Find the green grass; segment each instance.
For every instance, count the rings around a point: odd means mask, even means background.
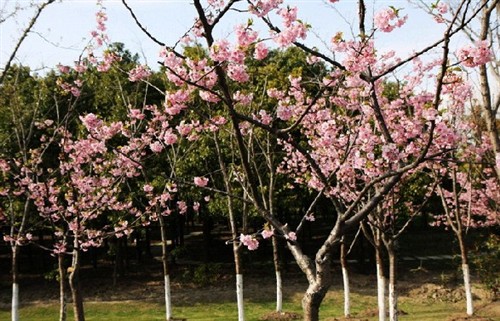
[[[131,321],[159,321],[165,318],[163,305],[159,303],[138,301],[120,301],[116,302],[85,302],[86,321]],[[408,298],[402,298],[399,307],[408,314],[399,317],[403,321],[432,321],[447,320],[450,315],[456,314],[463,310],[463,305],[440,302],[415,302]],[[199,303],[191,305],[174,306],[174,316],[192,321],[210,321],[219,320],[226,321],[237,320],[237,313],[236,304],[229,302],[222,303]],[[20,320],[53,321],[58,320],[58,307],[56,302],[47,304],[34,304],[23,306],[20,311]],[[354,293],[352,298],[354,314],[372,321],[378,320],[375,312],[368,316],[367,311],[372,310],[376,305],[374,297]],[[341,293],[337,291],[328,295],[323,304],[320,313],[320,319],[325,320],[342,315],[342,304],[340,300]],[[274,302],[252,302],[246,301],[245,308],[247,321],[257,321],[266,313],[273,311],[274,307]],[[284,303],[284,311],[301,313],[300,296],[296,295]],[[0,320],[10,320],[10,311],[0,310]],[[68,305],[68,320],[72,320],[71,306]],[[500,321],[499,316],[485,315],[496,321]]]

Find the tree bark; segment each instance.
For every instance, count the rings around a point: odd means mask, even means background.
[[[80,264],[80,251],[79,246],[78,239],[75,235],[72,256],[72,263],[69,275],[69,283],[72,295],[73,306],[74,314],[74,321],[85,321],[84,312],[83,299],[79,280]]]
[[[470,275],[467,250],[463,236],[461,233],[457,233],[457,237],[459,244],[461,254],[462,268],[464,283],[464,287],[466,299],[466,311],[467,315],[472,316],[474,313],[473,301],[472,292],[472,288],[470,280]]]
[[[377,282],[377,297],[378,301],[379,321],[385,321],[386,316],[385,309],[385,278],[383,270],[383,263],[381,250],[380,241],[375,241],[375,252],[376,260]]]
[[[302,305],[304,316],[304,321],[319,321],[319,309],[322,302],[328,290],[329,286],[322,285],[321,282],[314,282],[310,283],[304,296],[302,300]]]
[[[282,305],[283,301],[282,288],[281,266],[280,262],[279,247],[278,240],[276,237],[272,237],[273,255],[273,260],[275,269],[276,281],[276,312],[282,312]]]
[[[60,253],[58,255],[58,261],[59,283],[59,287],[60,295],[59,293],[60,299],[59,297],[60,302],[59,315],[59,321],[66,321],[67,317],[66,301],[66,272],[64,264],[64,254]]]
[[[164,218],[160,212],[159,216],[160,226],[161,239],[162,243],[162,259],[164,279],[165,302],[166,312],[166,321],[171,320],[172,316],[172,310],[170,286],[170,281],[168,261],[168,254],[166,228]]]
[[[12,267],[12,300],[11,311],[12,321],[19,321],[19,298],[18,267],[18,262],[19,246],[15,243],[11,246],[12,254],[12,263],[11,261]]]
[[[232,196],[233,191],[230,178],[225,164],[222,158],[221,150],[219,144],[219,139],[217,135],[215,135],[214,140],[216,147],[219,164],[223,177],[224,185],[227,193],[228,193],[226,198],[229,215],[229,223],[231,228],[233,253],[235,265],[236,283],[236,290],[238,313],[238,321],[245,321],[243,289],[243,279],[242,266],[240,254],[242,248],[241,244],[237,241],[238,237],[238,228],[234,211],[234,208]],[[243,209],[243,215],[246,216],[245,209]],[[241,220],[245,223],[245,217]]]
[[[344,316],[348,318],[349,316],[350,318],[350,288],[348,268],[346,257],[346,245],[343,238],[340,244],[340,260],[341,264],[343,281],[344,293]]]
[[[386,246],[389,258],[389,321],[398,321],[397,292],[397,260],[393,242],[392,239]]]

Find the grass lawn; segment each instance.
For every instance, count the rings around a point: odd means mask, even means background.
[[[85,302],[86,321],[131,321],[156,321],[165,320],[163,304],[147,301],[116,301],[112,302]],[[463,310],[463,304],[440,302],[425,302],[421,300],[413,300],[404,296],[400,301],[400,308],[405,314],[401,316],[399,320],[418,321],[428,321],[449,320],[450,316],[458,314]],[[237,320],[237,312],[236,305],[231,302],[222,302],[220,303],[198,303],[191,305],[174,306],[174,317],[185,318],[190,321]],[[56,302],[47,304],[33,304],[21,307],[19,320],[54,321],[58,319],[58,306]],[[353,304],[353,314],[365,320],[377,320],[377,312],[373,309],[376,305],[375,298],[367,295],[353,294],[352,300]],[[334,291],[327,296],[321,308],[321,320],[331,320],[342,315],[342,306],[341,295],[340,291]],[[274,310],[274,302],[265,302],[247,301],[245,305],[247,321],[259,321],[263,315]],[[301,314],[300,301],[300,294],[296,294],[284,303],[284,311]],[[500,316],[493,315],[494,310],[480,311],[480,315],[495,321],[500,321]],[[10,320],[10,311],[3,309],[0,313],[0,320]],[[72,320],[71,306],[68,305],[68,320]]]

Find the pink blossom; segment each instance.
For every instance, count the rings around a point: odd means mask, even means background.
[[[273,236],[274,235],[274,231],[271,229],[265,228],[261,233],[261,234],[264,239],[267,239]]]
[[[269,51],[267,47],[263,42],[260,42],[255,45],[254,58],[258,60],[261,60],[266,58],[268,54]]]
[[[228,61],[231,55],[230,48],[230,44],[228,40],[226,39],[221,39],[223,40],[218,40],[214,42],[210,49],[210,57],[215,61],[219,62]]]
[[[277,11],[278,14],[282,17],[283,21],[283,25],[288,28],[289,27],[297,20],[297,7],[288,7],[286,8],[282,8]]]
[[[283,0],[258,0],[255,4],[251,6],[251,11],[255,14],[260,17],[262,17],[266,15],[271,11],[278,7],[282,2],[283,4]]]
[[[279,33],[274,36],[273,39],[280,47],[286,47],[297,41],[298,38],[305,39],[307,36],[307,29],[306,25],[300,22],[296,22],[289,27],[284,29]]]
[[[149,146],[152,152],[153,151],[155,153],[160,153],[163,149],[163,147],[161,143],[157,141],[156,141],[149,145]]]
[[[194,180],[194,184],[200,187],[204,187],[208,185],[209,179],[204,177],[195,177]]]
[[[257,32],[244,25],[238,25],[234,28],[236,29],[236,33],[238,44],[239,46],[243,47],[247,47],[251,44],[256,41],[258,34]]]
[[[219,102],[220,100],[219,96],[211,92],[207,91],[200,90],[199,93],[200,98],[201,98],[205,101],[215,103]]]
[[[186,202],[184,201],[178,201],[177,204],[177,206],[179,210],[179,214],[184,214],[186,213],[188,208]]]
[[[443,1],[439,1],[436,6],[436,8],[440,14],[446,14],[448,12],[449,8],[448,4],[447,3]]]
[[[147,193],[151,193],[153,190],[154,189],[152,185],[148,184],[145,184],[143,187],[143,191]]]
[[[256,250],[258,248],[259,244],[258,240],[257,240],[251,235],[247,235],[241,234],[240,237],[240,241],[243,245],[247,246],[248,249],[252,251],[252,250]]]
[[[486,41],[477,41],[474,46],[468,45],[462,48],[457,51],[457,55],[462,64],[467,67],[475,67],[486,63],[492,60],[493,54],[489,47],[489,43],[485,40]]]
[[[85,64],[78,62],[79,63],[75,63],[75,66],[74,64],[73,68],[76,72],[81,73],[85,72],[87,70],[87,66]]]
[[[151,74],[151,70],[150,72],[149,67],[142,65],[140,65],[129,71],[128,75],[128,79],[132,82],[134,82],[142,80],[148,78]]]
[[[194,202],[193,205],[193,209],[195,212],[199,212],[200,207],[200,203],[198,202]]]
[[[80,116],[80,119],[83,123],[87,130],[91,131],[96,130],[100,127],[102,126],[102,120],[99,119],[95,114],[91,113],[90,113],[85,116]]]
[[[165,144],[168,145],[172,145],[176,143],[178,138],[177,137],[172,131],[170,128],[165,134],[164,139]]]
[[[208,4],[216,8],[222,8],[224,6],[225,2],[224,0],[207,0]]]
[[[66,74],[69,73],[70,69],[70,67],[65,65],[59,64],[57,66],[59,70],[62,74]]]
[[[287,240],[296,241],[297,239],[296,233],[294,232],[290,232],[286,235],[285,236],[285,237]]]
[[[193,125],[189,124],[186,124],[184,120],[177,126],[176,127],[177,130],[181,136],[186,136],[190,134],[193,129]]]
[[[248,105],[252,102],[253,98],[253,94],[252,93],[248,94],[244,94],[239,91],[235,91],[237,92],[233,94],[233,99],[243,106],[247,106]]]
[[[79,97],[81,93],[80,89],[74,86],[73,85],[70,89],[70,93],[75,97]]]
[[[272,116],[268,114],[265,110],[260,110],[258,115],[257,119],[260,119],[260,122],[265,125],[269,125],[272,121],[273,120]]]
[[[390,32],[397,27],[401,27],[406,21],[408,16],[405,16],[401,18],[399,17],[398,10],[393,8],[386,8],[376,13],[374,17],[374,23],[377,28],[384,32]]]
[[[137,109],[131,109],[129,112],[129,117],[133,119],[136,119],[141,120],[145,118],[145,114],[142,113],[141,110]]]
[[[244,65],[234,64],[230,64],[228,67],[227,71],[228,77],[235,81],[242,83],[248,81],[250,77],[246,71],[246,66]]]

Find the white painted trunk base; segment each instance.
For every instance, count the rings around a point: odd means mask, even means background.
[[[468,264],[463,264],[462,267],[463,272],[464,284],[466,299],[467,315],[471,316],[472,315],[474,314],[472,291],[470,280],[470,275],[469,268]]]
[[[165,275],[164,278],[165,296],[166,316],[166,320],[169,321],[172,317],[172,310],[170,286],[170,279],[169,275]]]
[[[394,284],[390,283],[389,284],[389,320],[392,321],[397,321],[398,319],[397,306],[397,297]]]
[[[12,321],[19,321],[19,284],[15,283],[13,283],[12,286],[12,304],[11,308]]]
[[[383,275],[382,267],[378,264],[376,265],[377,273],[377,291],[378,301],[379,317],[379,321],[385,321],[385,315],[386,317],[385,308],[385,279]]]
[[[241,274],[237,274],[236,277],[236,288],[237,296],[238,316],[238,321],[245,321],[244,311],[243,292],[243,275]]]
[[[276,273],[276,311],[278,312],[282,312],[282,305],[283,301],[282,294],[282,281],[281,274],[278,270]]]
[[[348,270],[344,267],[342,267],[343,284],[344,290],[344,316],[349,317],[350,315],[350,290],[349,277]]]

